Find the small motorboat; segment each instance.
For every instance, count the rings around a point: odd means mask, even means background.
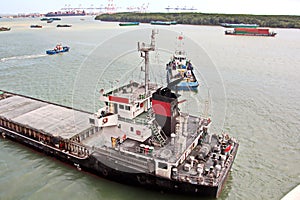
[[[68,52],[70,48],[71,47],[65,46],[60,45],[62,44],[57,44],[55,48],[51,50],[47,50],[46,53],[46,54],[51,55],[61,53]]]
[[[42,25],[31,25],[30,28],[42,28]]]

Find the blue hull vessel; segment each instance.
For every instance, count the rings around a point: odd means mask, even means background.
[[[70,47],[65,46],[63,47],[61,48],[63,49],[58,49],[48,50],[47,49],[46,54],[50,55],[62,53],[67,52],[69,51]]]
[[[183,79],[181,82],[176,85],[173,85],[169,88],[176,91],[197,91],[198,89],[199,84],[198,81],[191,82],[187,82],[187,81]],[[173,83],[171,82],[176,80],[174,80],[169,78],[170,74],[170,72],[167,72],[167,80],[168,84]]]
[[[167,83],[169,84],[176,80],[181,79],[181,81],[175,85],[171,84],[171,89],[174,90],[197,90],[199,85],[199,84],[193,70],[194,68],[191,62],[187,59],[186,52],[181,48],[182,44],[181,45],[183,37],[179,35],[178,39],[180,44],[177,46],[179,46],[178,50],[176,50],[171,59],[166,65],[167,75]]]

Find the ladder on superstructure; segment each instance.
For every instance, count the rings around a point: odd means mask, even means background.
[[[161,147],[162,147],[167,144],[166,143],[167,138],[164,132],[160,127],[156,121],[155,119],[154,119],[150,127],[152,131],[152,135],[154,139],[158,143],[159,143]]]

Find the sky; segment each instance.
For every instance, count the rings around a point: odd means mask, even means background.
[[[128,7],[135,7],[148,6],[147,11],[150,12],[168,12],[165,8],[169,7],[174,8],[184,8],[182,7],[191,8],[197,8],[196,12],[209,13],[241,14],[255,14],[278,15],[300,15],[300,0],[125,0],[53,0],[48,1],[42,0],[11,0],[7,1],[1,0],[0,14],[36,13],[46,13],[52,11],[57,11],[65,7],[79,7],[83,8],[90,7],[107,7],[108,4],[114,4],[118,11],[128,11]],[[177,10],[169,10],[173,12]]]

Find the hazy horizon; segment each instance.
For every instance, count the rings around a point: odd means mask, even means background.
[[[134,0],[125,2],[118,0],[105,0],[101,1],[97,0],[90,0],[89,2],[77,0],[71,0],[53,1],[49,2],[37,0],[11,0],[6,2],[5,6],[0,7],[0,15],[6,15],[4,14],[37,13],[44,14],[48,12],[61,10],[63,8],[78,8],[82,9],[87,8],[91,8],[89,9],[85,9],[86,12],[92,12],[100,11],[99,9],[90,9],[92,8],[104,8],[113,5],[116,9],[117,12],[136,11],[140,8],[140,11],[153,12],[168,12],[166,8],[170,8],[169,12],[189,12],[187,11],[195,12],[208,13],[231,14],[242,14],[265,15],[300,15],[300,0],[288,0],[284,1],[278,0],[246,0],[242,1],[236,0],[213,0],[208,2],[201,0],[189,0],[185,1],[173,0],[156,1]],[[105,8],[101,11],[105,13]]]

